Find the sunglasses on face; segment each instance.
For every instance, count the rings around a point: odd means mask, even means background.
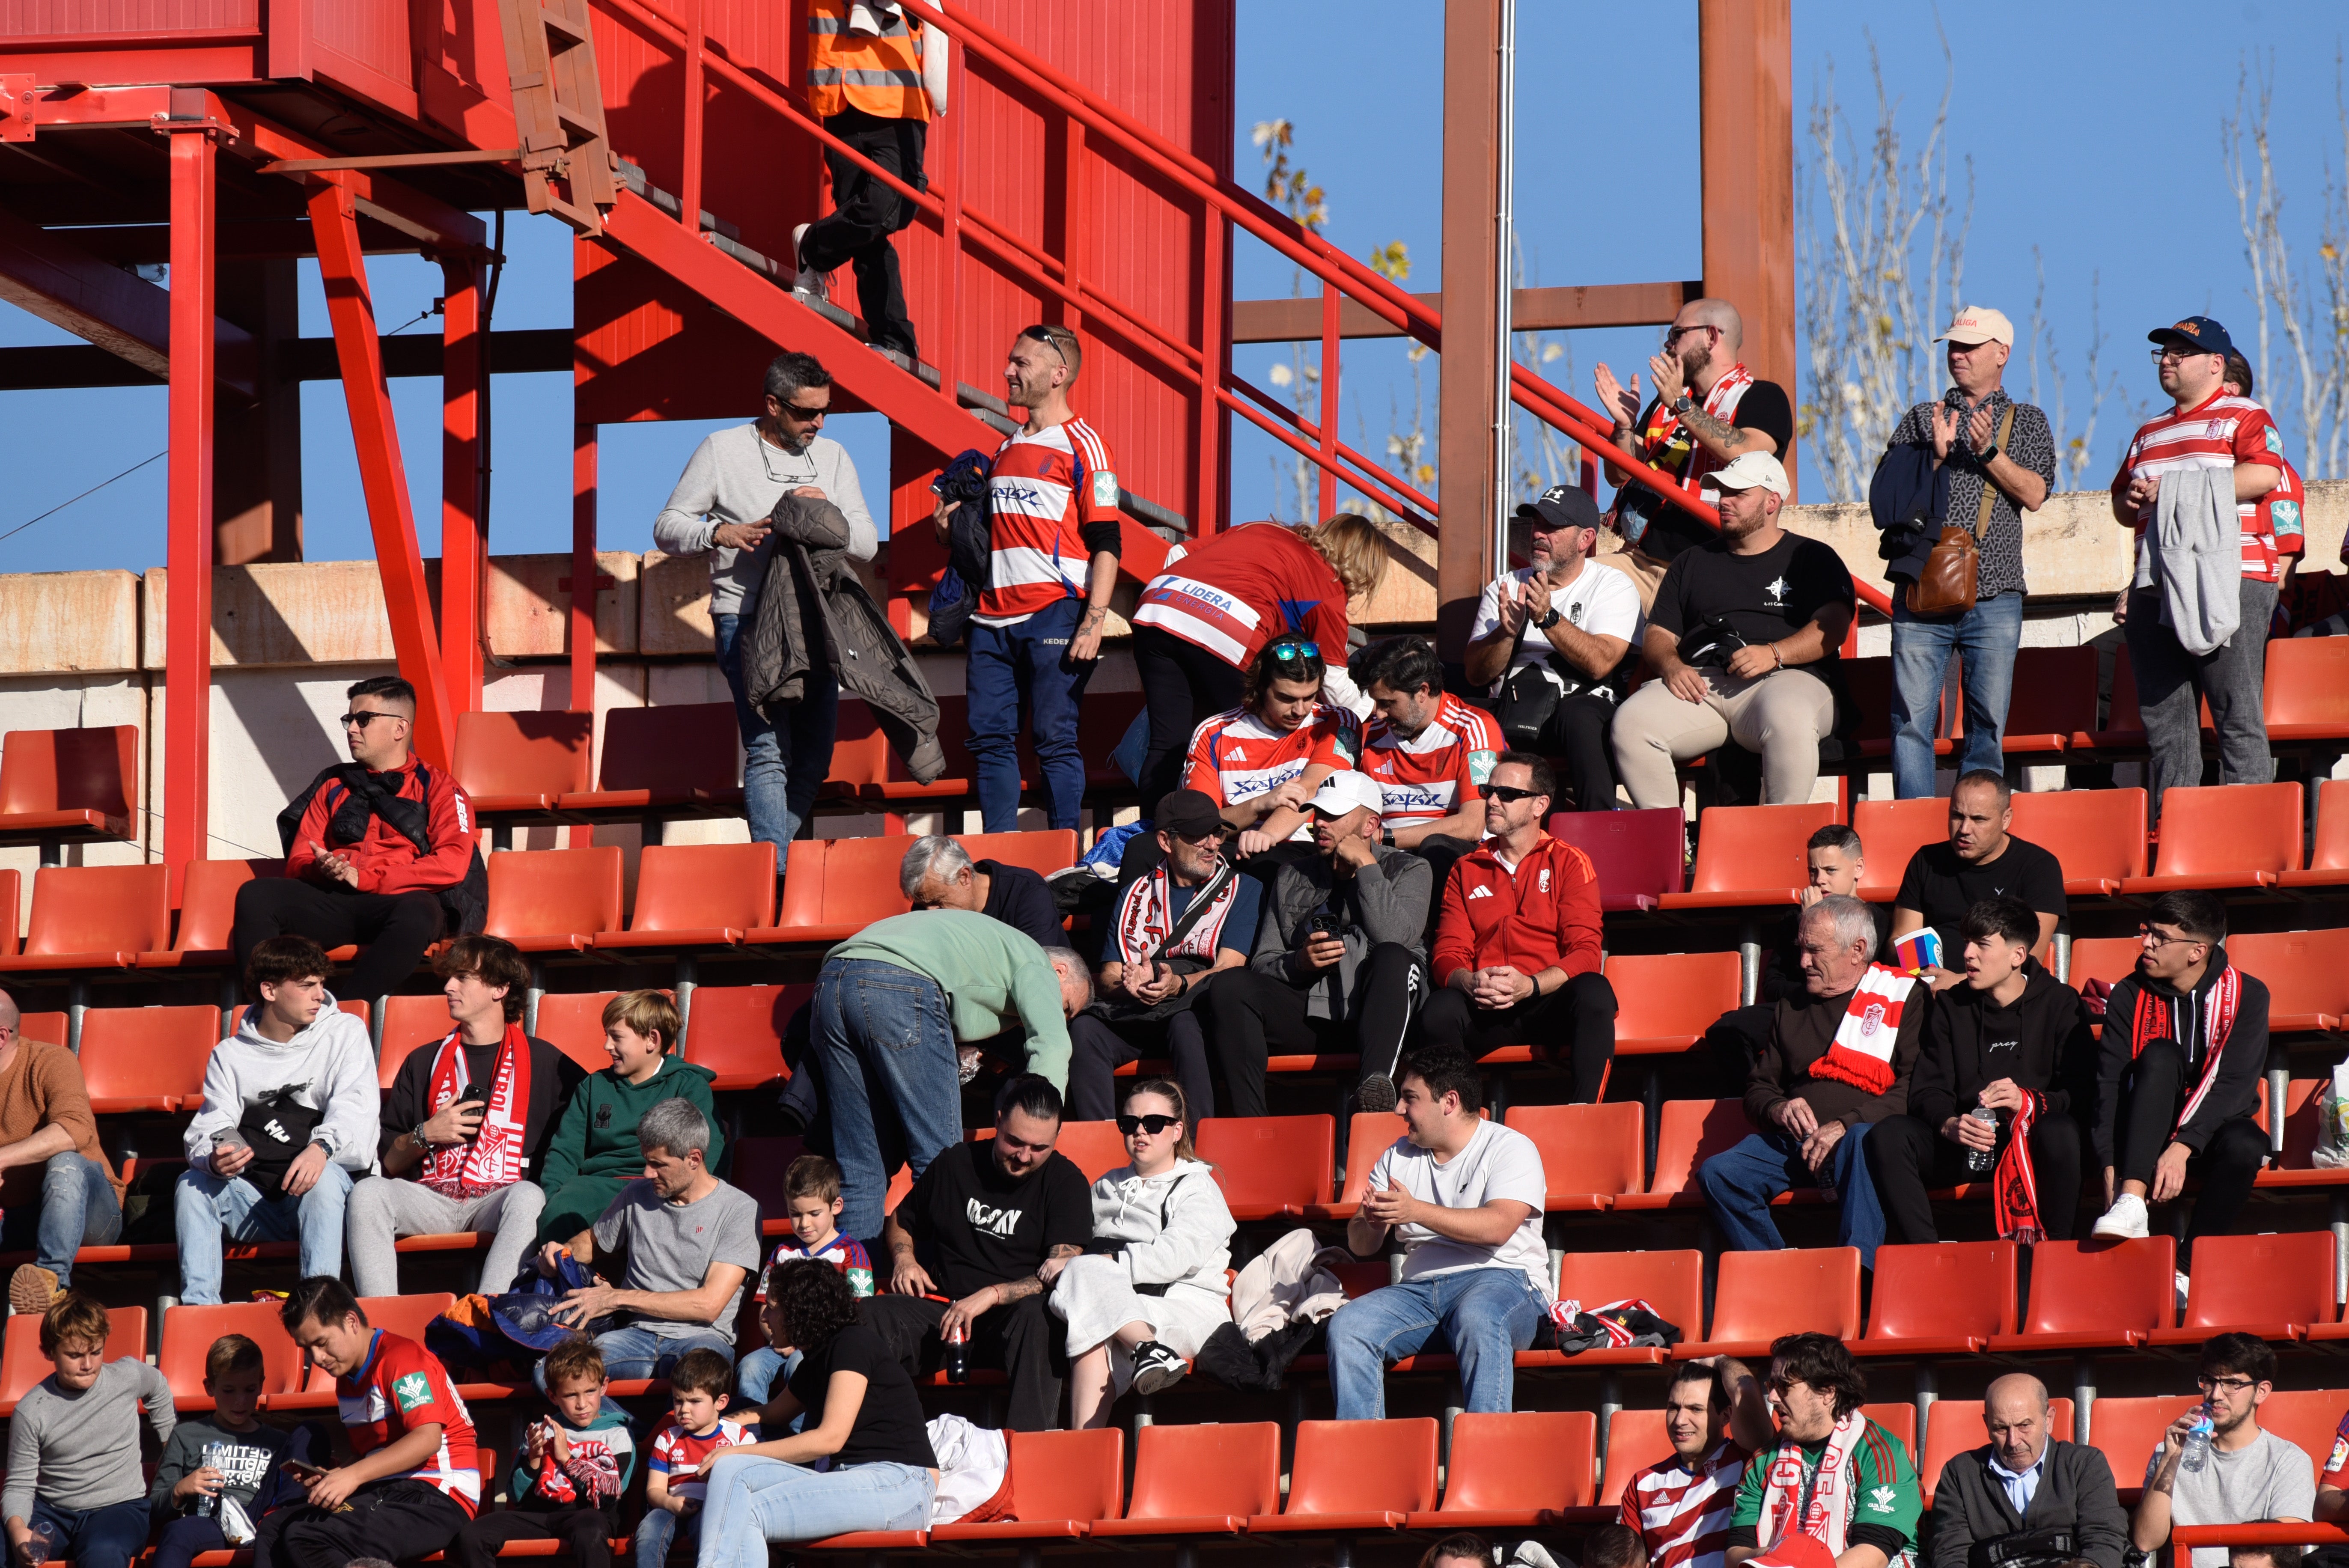
[[[1531,789],[1488,784],[1485,788],[1486,794],[1506,803],[1511,803],[1537,796],[1541,791]]]
[[[829,406],[812,407],[779,401],[777,406],[781,412],[798,422],[806,423],[823,420],[828,415]]]
[[[397,718],[402,717],[396,714],[378,710],[375,711],[347,713],[341,717],[340,723],[346,727],[357,727],[365,729],[370,722],[378,718]]]
[[[1138,1133],[1154,1137],[1178,1122],[1180,1119],[1170,1115],[1154,1113],[1141,1116],[1121,1115],[1115,1119],[1117,1128],[1123,1136],[1131,1137]]]

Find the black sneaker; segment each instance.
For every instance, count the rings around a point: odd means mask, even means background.
[[[1135,1392],[1143,1395],[1153,1395],[1170,1387],[1184,1377],[1187,1369],[1187,1363],[1164,1345],[1154,1341],[1147,1341],[1134,1352],[1136,1369],[1133,1386]]]
[[[1398,1097],[1394,1083],[1390,1077],[1376,1074],[1363,1078],[1358,1086],[1357,1105],[1359,1110],[1365,1113],[1392,1112],[1395,1108]]]

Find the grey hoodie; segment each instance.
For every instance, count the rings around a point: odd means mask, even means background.
[[[655,542],[671,555],[711,552],[711,614],[738,615],[763,583],[774,546],[773,535],[754,551],[743,552],[714,544],[715,528],[727,523],[766,523],[781,496],[803,485],[820,489],[849,522],[848,556],[867,562],[877,554],[878,535],[863,495],[854,465],[838,441],[817,435],[797,452],[764,441],[754,422],[713,432],[696,449],[654,526]]]
[[[2162,619],[2189,654],[2200,657],[2229,643],[2241,624],[2242,539],[2230,467],[2181,469],[2163,476],[2153,521],[2142,544],[2135,587],[2159,586]]]
[[[1094,1239],[1119,1243],[1133,1284],[1178,1285],[1200,1291],[1220,1301],[1228,1292],[1229,1243],[1237,1227],[1210,1166],[1195,1159],[1179,1160],[1172,1171],[1156,1177],[1141,1177],[1130,1164],[1107,1172],[1091,1188]]]
[[[202,1107],[184,1132],[185,1150],[191,1168],[209,1172],[214,1135],[240,1125],[247,1106],[266,1092],[295,1084],[296,1102],[325,1112],[313,1135],[336,1161],[357,1175],[375,1171],[381,1097],[368,1026],[341,1010],[329,994],[316,1019],[290,1041],[281,1045],[264,1037],[255,1026],[258,1006],[247,1006],[239,1014],[236,1032],[215,1047],[206,1066]]]

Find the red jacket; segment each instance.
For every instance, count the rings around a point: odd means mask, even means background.
[[[377,775],[386,782],[398,779],[397,796],[428,804],[429,853],[419,855],[411,841],[377,815],[369,815],[367,830],[356,847],[335,840],[328,824],[349,793],[339,780],[330,779],[313,795],[287,858],[286,875],[323,882],[336,881],[316,870],[316,843],[347,853],[358,869],[357,892],[389,894],[449,888],[464,881],[475,854],[475,820],[470,800],[449,769],[424,767],[413,759],[399,772]],[[429,793],[419,774],[429,772]]]
[[[1245,671],[1266,642],[1295,631],[1318,644],[1326,665],[1343,670],[1349,645],[1348,597],[1344,587],[1321,554],[1285,524],[1254,523],[1229,530],[1193,548],[1144,587],[1131,620],[1134,625],[1151,625],[1206,649]]]
[[[1601,895],[1594,867],[1583,851],[1544,833],[1512,874],[1495,856],[1491,840],[1458,859],[1446,881],[1433,960],[1434,984],[1444,986],[1457,971],[1506,965],[1530,975],[1555,965],[1570,976],[1599,970],[1601,954]]]

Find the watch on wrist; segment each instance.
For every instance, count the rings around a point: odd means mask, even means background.
[[[1985,467],[2001,455],[2002,449],[1994,443],[1990,447],[1977,453],[1976,458],[1977,464]]]
[[[429,1118],[424,1121],[420,1121],[410,1130],[409,1136],[419,1148],[430,1146],[424,1135],[424,1130],[429,1124]]]
[[[1393,830],[1391,827],[1381,827],[1381,841],[1383,846],[1391,849],[1396,847]]]
[[[1554,603],[1547,611],[1542,616],[1537,618],[1533,624],[1537,630],[1547,632],[1555,626],[1563,618],[1562,614]]]
[[[1684,416],[1693,408],[1693,398],[1684,390],[1671,404],[1671,411],[1677,416]]]

